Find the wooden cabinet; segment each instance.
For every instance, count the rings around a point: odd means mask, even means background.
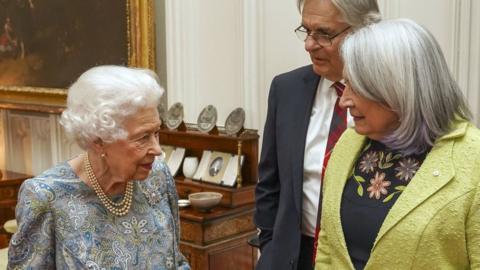
[[[8,171],[0,171],[1,176],[0,177],[0,249],[8,246],[11,235],[4,230],[3,226],[5,223],[7,221],[15,218],[15,208],[17,201],[17,196],[19,188],[22,182],[26,179],[32,177],[29,175]]]
[[[183,253],[187,258],[193,269],[236,269],[240,270],[252,269],[256,259],[256,251],[247,244],[247,240],[256,233],[252,218],[254,209],[252,204],[233,208],[219,207],[215,208],[209,213],[200,213],[193,209],[189,208],[181,210],[181,242],[180,246]]]
[[[236,137],[228,136],[221,131],[214,134],[204,134],[192,127],[188,127],[183,131],[174,131],[163,129],[160,133],[160,144],[169,145],[186,148],[186,156],[195,156],[201,158],[203,150],[208,150],[226,152],[238,155],[239,149],[244,158],[241,173],[242,179],[240,187],[226,187],[185,178],[180,170],[175,178],[178,193],[180,198],[187,198],[188,194],[201,191],[214,191],[224,194],[220,206],[207,213],[200,212],[189,207],[180,210],[181,234],[181,249],[194,270],[215,270],[219,269],[238,270],[253,269],[257,258],[257,250],[248,245],[247,240],[257,233],[253,222],[255,185],[258,178],[257,168],[258,160],[258,136],[256,130],[245,130],[241,135]]]

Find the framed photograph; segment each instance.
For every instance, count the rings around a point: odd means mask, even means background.
[[[61,106],[65,104],[67,89],[81,73],[94,66],[107,64],[135,66],[155,69],[154,9],[152,0],[70,0],[66,1],[52,0],[0,0],[0,103],[14,103]]]
[[[232,157],[232,154],[228,153],[213,151],[210,156],[207,167],[201,179],[204,181],[216,184],[221,184],[224,180],[224,175],[228,165]]]

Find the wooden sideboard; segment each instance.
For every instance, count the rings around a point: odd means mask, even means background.
[[[30,175],[8,171],[1,171],[0,184],[0,248],[7,247],[10,239],[11,235],[4,230],[3,226],[6,221],[10,220],[15,218],[15,208],[17,200],[17,196],[19,188],[22,182],[26,179],[31,177]]]
[[[252,205],[247,205],[234,208],[218,207],[207,213],[201,213],[191,208],[186,208],[181,210],[181,250],[191,265],[192,269],[236,269],[240,270],[253,269],[253,266],[256,261],[257,252],[247,244],[248,239],[255,235],[255,229],[252,218],[254,209]]]
[[[160,144],[169,145],[186,148],[186,156],[201,157],[203,150],[220,151],[235,154],[241,153],[245,157],[241,170],[242,177],[241,186],[231,187],[222,186],[185,178],[180,171],[175,177],[177,190],[180,198],[187,198],[190,193],[205,191],[215,191],[223,194],[221,205],[206,213],[200,212],[190,207],[180,209],[181,235],[181,250],[187,258],[191,265],[193,270],[248,270],[253,269],[257,260],[257,250],[249,245],[247,241],[256,234],[256,228],[253,222],[255,187],[258,177],[257,169],[258,159],[258,136],[256,130],[245,130],[240,136],[228,136],[220,130],[212,134],[207,134],[197,131],[194,126],[187,126],[184,130],[174,130],[162,129],[160,133]]]

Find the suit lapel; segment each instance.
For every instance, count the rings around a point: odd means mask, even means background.
[[[292,124],[292,134],[294,134],[291,144],[291,157],[293,186],[293,190],[295,206],[298,212],[301,213],[302,207],[303,170],[304,154],[307,132],[314,99],[320,79],[321,78],[312,71],[306,74],[303,79],[304,84],[297,91],[299,92],[293,93],[298,97],[297,105],[293,111],[296,116],[292,119],[297,119],[299,120]]]
[[[385,220],[380,229],[373,247],[373,250],[385,234],[394,226],[419,205],[426,200],[449,182],[455,174],[455,170],[453,164],[453,152],[454,138],[464,135],[468,124],[465,122],[457,125],[455,130],[441,138],[438,141],[427,156],[420,168],[403,193],[398,199],[389,212]]]

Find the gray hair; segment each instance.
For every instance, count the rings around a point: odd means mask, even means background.
[[[86,149],[93,142],[99,139],[105,142],[111,142],[121,139],[125,139],[128,135],[122,126],[125,119],[132,116],[141,108],[156,108],[164,91],[158,83],[158,78],[154,72],[146,69],[132,68],[117,66],[99,66],[90,69],[83,73],[73,85],[68,89],[67,108],[62,114],[60,121],[68,136],[74,139],[82,149]]]
[[[378,5],[377,0],[331,0],[332,4],[338,9],[342,16],[345,22],[350,25],[355,29],[377,22],[381,20],[381,16]],[[297,0],[297,6],[300,12],[302,11],[305,0]]]
[[[389,147],[400,151],[405,154],[420,153],[425,151],[433,145],[435,140],[448,132],[456,118],[469,120],[471,115],[463,95],[451,74],[439,45],[433,36],[429,31],[409,19],[397,19],[373,24],[359,30],[348,36],[342,45],[341,52],[344,62],[344,75],[349,81],[355,92],[361,96],[389,106],[399,117],[399,127],[381,141]]]

